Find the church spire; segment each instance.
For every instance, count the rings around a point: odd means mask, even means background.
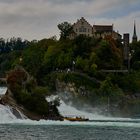
[[[137,38],[136,31],[136,25],[134,20],[134,30],[133,35],[132,42],[137,42]]]

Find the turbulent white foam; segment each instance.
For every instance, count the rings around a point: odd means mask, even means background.
[[[49,102],[53,101],[57,98],[59,97],[55,95],[51,95],[51,96],[48,97],[47,95],[46,100]]]
[[[25,125],[77,125],[81,126],[85,125],[90,126],[109,126],[126,127],[136,127],[140,128],[140,120],[137,120],[137,123],[132,121],[135,121],[132,119],[127,119],[123,118],[123,120],[122,118],[118,119],[114,118],[110,119],[108,117],[108,121],[102,122],[96,121],[98,122],[77,122],[61,121],[53,121],[45,120],[35,121],[27,119],[17,119],[15,115],[12,114],[10,107],[6,106],[0,105],[0,124],[14,124],[18,125],[16,124]],[[124,120],[124,122],[111,122],[113,120],[121,120],[121,121]],[[125,122],[126,120],[131,122]]]
[[[92,122],[78,122],[60,121],[53,121],[45,120],[35,121],[27,119],[17,119],[15,115],[12,112],[10,108],[11,107],[0,105],[0,124],[11,124],[34,125],[79,125],[102,126],[110,126],[127,127],[139,127],[140,129],[140,119],[136,121],[136,120],[131,119],[127,118],[109,118],[101,116],[100,116],[96,114],[89,113],[78,110],[75,108],[71,106],[67,105],[61,100],[61,104],[59,108],[58,108],[61,114],[66,116],[70,115],[79,116],[85,116],[87,118],[94,120],[106,120],[102,122],[98,121]],[[119,121],[117,122],[112,122],[112,120],[115,121]],[[25,118],[25,116],[22,117]]]
[[[100,115],[96,112],[91,113],[76,109],[75,107],[68,105],[63,101],[61,99],[60,102],[61,103],[59,107],[58,108],[59,111],[61,115],[66,116],[79,116],[83,117],[82,116],[89,119],[90,120],[94,120],[92,121],[100,120],[98,121],[102,120],[107,122],[108,121],[125,121],[123,122],[129,121],[133,121],[133,119],[129,118],[121,118],[109,117]]]
[[[60,99],[60,106],[58,107],[59,113],[63,116],[76,116],[74,117],[79,116],[84,117],[90,119],[90,120],[97,119],[105,119],[105,117],[97,114],[96,112],[92,113],[84,112],[86,111],[79,110],[74,107],[70,105],[67,105],[64,101]],[[58,98],[58,96],[53,95],[51,96],[46,98],[47,101],[49,102],[55,100],[55,98]]]
[[[73,107],[68,105],[65,103],[63,103],[65,102],[61,100],[61,102],[59,103],[61,103],[59,107],[58,108],[58,109],[61,115],[62,114],[64,116],[82,116],[86,118],[90,118],[88,119],[92,120],[96,118],[97,119],[101,119],[104,117],[102,116],[101,116],[95,113],[90,113],[79,110]]]
[[[1,122],[1,124],[14,124],[19,125],[17,124],[22,125],[62,125],[67,126],[65,125],[80,126],[94,126],[92,127],[101,126],[108,126],[123,127],[135,127],[140,128],[140,121],[139,119],[138,123],[134,123],[131,119],[131,121],[126,123],[127,122],[97,122],[99,121],[95,122],[77,122],[61,121],[55,121],[45,120],[35,121],[27,119],[22,120],[18,119],[14,119],[11,121]]]
[[[4,95],[6,93],[7,89],[7,87],[0,87],[0,95]]]
[[[1,123],[9,121],[16,120],[16,116],[12,113],[9,106],[4,106],[0,104],[0,123]]]
[[[13,114],[12,109],[11,107],[2,105],[0,103],[0,124],[3,123],[14,122],[14,121],[26,119],[27,117],[20,112],[21,111],[16,110],[19,114],[20,115],[20,119],[16,119],[18,118]]]

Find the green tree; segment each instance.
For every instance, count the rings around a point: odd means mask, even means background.
[[[72,30],[72,25],[71,24],[67,22],[63,22],[63,23],[58,24],[58,27],[60,31],[61,34],[60,37],[61,35],[60,39],[66,39],[69,35]]]
[[[123,96],[123,92],[118,86],[113,84],[110,77],[106,77],[106,78],[101,84],[99,90],[100,96],[103,100],[101,101],[104,102],[108,103],[108,99],[110,99],[110,103],[114,103],[112,102],[118,103],[122,100]]]
[[[132,59],[131,57],[131,63],[130,63],[132,68],[135,70],[139,70],[140,68],[140,41],[136,42],[132,42],[134,43],[130,44],[131,50],[131,55]]]
[[[99,59],[98,58],[97,64],[100,69],[117,69],[121,67],[122,65],[122,55],[120,49],[116,47],[117,46],[111,44],[108,40],[102,40],[99,45],[99,46],[95,51],[95,52]]]
[[[37,44],[31,44],[31,46],[26,49],[22,54],[22,61],[21,65],[29,72],[34,76],[37,76],[38,71],[42,65],[43,60],[46,49],[46,48],[43,47]]]

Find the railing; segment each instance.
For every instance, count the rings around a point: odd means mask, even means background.
[[[130,72],[126,69],[127,70],[100,70],[101,72],[110,73],[126,73]]]

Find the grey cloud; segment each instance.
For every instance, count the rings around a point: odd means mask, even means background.
[[[74,22],[79,18],[83,16],[92,23],[96,22],[95,19],[96,18],[106,12],[109,12],[110,10],[117,9],[117,7],[127,3],[126,2],[126,0],[94,0],[0,0],[0,36],[8,37],[11,36],[20,36],[24,38],[31,39],[38,38],[38,39],[51,36],[52,35],[59,34],[59,32],[57,28],[57,24],[63,21]],[[107,21],[112,23],[112,19],[106,19]],[[117,22],[123,24],[121,18],[121,20],[116,20],[120,22]],[[133,2],[137,2],[137,0],[133,0]],[[132,1],[128,0],[127,1],[128,2],[132,2]],[[102,20],[103,24],[105,20]],[[129,18],[126,19],[130,20]]]

